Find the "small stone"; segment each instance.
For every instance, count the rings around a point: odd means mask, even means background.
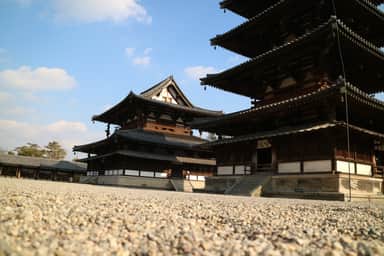
[[[364,243],[363,242],[359,242],[357,245],[357,252],[359,256],[372,256],[373,254],[372,250]]]

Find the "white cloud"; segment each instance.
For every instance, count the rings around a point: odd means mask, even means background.
[[[153,50],[153,48],[146,48],[143,50],[143,54],[141,56],[135,55],[136,48],[125,48],[125,55],[132,59],[132,64],[136,66],[147,66],[151,64],[151,58],[150,54]]]
[[[70,89],[76,86],[76,80],[71,76],[64,69],[58,68],[54,68],[40,67],[33,69],[27,66],[23,66],[19,68],[12,70],[6,70],[0,71],[0,87],[7,87],[32,91],[37,90],[63,90]]]
[[[152,52],[153,48],[146,48],[144,51],[144,55],[148,55]]]
[[[135,48],[125,48],[125,53],[128,57],[132,57],[133,56],[135,52]]]
[[[194,66],[192,67],[188,67],[184,69],[184,71],[187,75],[189,78],[198,80],[199,79],[206,76],[208,74],[215,73],[219,72],[213,67],[198,66]]]
[[[82,123],[78,122],[70,122],[63,120],[61,120],[47,126],[47,131],[56,133],[60,133],[65,132],[69,130],[76,132],[85,132],[87,131],[87,127]]]
[[[1,103],[5,103],[9,101],[10,101],[10,100],[12,97],[12,95],[6,92],[1,92],[0,90],[0,105]]]
[[[80,145],[104,138],[102,132],[93,132],[88,129],[86,125],[80,122],[74,122],[62,120],[46,125],[37,125],[23,122],[19,122],[12,120],[0,120],[0,147],[10,150],[14,149],[14,148],[25,144],[29,142],[38,144],[42,146],[47,145],[49,141],[56,140],[64,147],[67,152],[67,158],[69,159],[73,158],[72,151],[72,147],[75,145]]]
[[[145,8],[139,4],[137,0],[53,0],[53,6],[56,18],[60,20],[78,21],[87,23],[105,21],[121,22],[131,18],[136,19],[137,21],[149,24],[152,22],[152,18],[148,14]]]
[[[134,65],[141,66],[148,66],[151,62],[151,57],[149,56],[145,56],[141,57],[135,57],[132,62],[133,62]]]

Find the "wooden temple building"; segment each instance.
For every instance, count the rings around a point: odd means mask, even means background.
[[[198,118],[204,118],[220,116],[222,112],[208,110],[196,107],[189,101],[175,81],[172,76],[138,95],[132,92],[119,103],[100,115],[93,116],[92,120],[107,123],[106,138],[100,141],[89,144],[74,147],[74,151],[87,153],[88,157],[80,161],[88,163],[88,177],[84,177],[83,181],[100,184],[182,190],[203,189],[205,177],[213,175],[216,168],[216,162],[212,151],[195,147],[193,147],[207,141],[193,135],[188,123]],[[110,131],[111,125],[116,125],[114,133]]]
[[[306,197],[330,197],[338,199],[353,197],[379,197],[383,195],[384,135],[384,103],[372,95],[384,91],[384,52],[379,48],[384,46],[384,14],[376,7],[384,2],[380,0],[257,0],[224,0],[220,6],[248,19],[242,25],[211,39],[211,45],[222,47],[249,58],[246,62],[217,74],[210,74],[201,79],[203,86],[207,85],[251,98],[253,107],[246,110],[211,118],[203,118],[191,124],[194,128],[215,133],[226,138],[205,144],[201,148],[215,150],[217,163],[217,176],[206,181],[212,191],[236,194],[251,194],[256,192],[267,195]]]
[[[79,182],[81,176],[85,174],[87,169],[86,164],[72,161],[48,159],[46,158],[32,157],[12,155],[0,154],[0,176],[21,178],[24,179],[33,179],[46,180],[70,182]]]

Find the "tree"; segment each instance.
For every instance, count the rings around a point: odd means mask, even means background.
[[[22,156],[40,157],[44,157],[45,155],[45,150],[41,148],[38,144],[28,143],[27,144],[27,145],[15,148],[17,155]]]
[[[49,142],[47,146],[45,146],[46,157],[52,159],[61,160],[59,159],[64,159],[67,153],[57,141],[51,141],[53,142]]]

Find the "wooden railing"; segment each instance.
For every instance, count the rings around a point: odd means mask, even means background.
[[[347,150],[336,150],[335,153],[335,158],[339,160],[351,161],[359,163],[372,164],[372,156],[368,154],[363,154],[354,152],[350,152],[350,156]]]

